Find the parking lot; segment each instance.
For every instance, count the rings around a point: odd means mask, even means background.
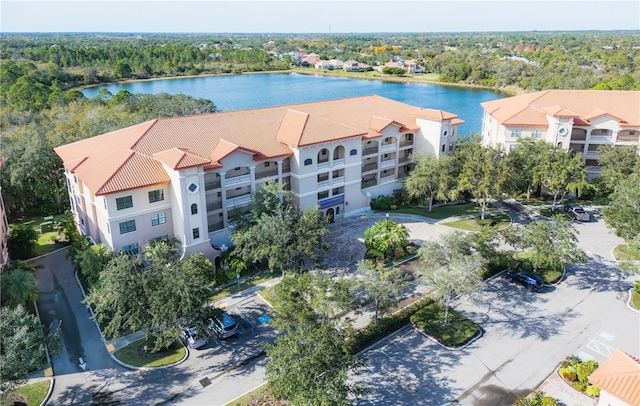
[[[500,276],[486,282],[478,294],[460,298],[453,307],[481,325],[484,335],[464,349],[447,350],[412,328],[408,327],[383,340],[365,353],[367,365],[360,375],[351,378],[369,388],[369,395],[355,404],[398,405],[402,404],[439,405],[455,401],[460,404],[479,405],[512,404],[516,396],[525,396],[533,391],[558,365],[567,355],[574,354],[602,362],[616,347],[637,355],[640,339],[639,316],[626,307],[626,297],[623,293],[631,284],[631,278],[621,273],[607,261],[601,262],[599,256],[592,253],[592,262],[569,268],[565,279],[556,286],[548,286],[539,292],[530,292]]]

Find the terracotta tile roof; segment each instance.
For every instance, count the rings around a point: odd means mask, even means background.
[[[640,360],[633,357],[618,349],[614,353],[597,368],[588,378],[590,383],[614,396],[630,405],[640,405]]]
[[[173,148],[157,153],[153,154],[153,158],[158,160],[174,170],[184,169],[186,168],[206,165],[211,163],[210,159],[202,157],[191,151],[185,148]]]
[[[417,131],[416,116],[439,121],[448,119],[461,124],[456,115],[436,110],[422,109],[378,96],[368,96],[256,109],[158,119],[56,148],[56,152],[62,159],[67,170],[77,175],[90,190],[97,195],[150,185],[170,182],[160,162],[177,169],[200,165],[207,169],[220,167],[223,159],[235,150],[241,150],[253,154],[256,161],[292,155],[291,147],[300,147],[353,137],[373,138],[378,137],[385,124],[395,123],[401,127],[401,131]]]
[[[574,117],[575,125],[587,125],[591,119],[604,115],[608,115],[619,121],[621,127],[635,128],[640,127],[640,91],[608,91],[586,90],[547,90],[545,91],[481,103],[486,112],[502,124],[506,126],[547,126],[548,122],[546,118],[547,114],[557,117]]]

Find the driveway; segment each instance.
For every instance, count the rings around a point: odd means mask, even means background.
[[[638,357],[640,351],[640,320],[637,314],[626,307],[626,291],[631,287],[633,278],[620,272],[605,255],[619,240],[608,234],[600,222],[580,223],[580,244],[590,255],[590,263],[569,267],[566,279],[554,287],[547,288],[539,293],[532,293],[499,277],[487,282],[475,301],[465,297],[453,306],[482,326],[485,335],[464,349],[453,351],[444,349],[411,328],[407,328],[384,340],[365,354],[369,360],[366,371],[353,379],[368,386],[372,391],[368,397],[355,403],[383,405],[408,404],[435,405],[456,401],[460,404],[477,405],[513,404],[515,397],[529,394],[550,374],[567,355],[574,354],[602,362],[614,348],[620,348]],[[598,238],[597,244],[591,244],[591,238]]]

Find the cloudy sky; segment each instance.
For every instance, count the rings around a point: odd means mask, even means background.
[[[38,1],[24,0],[10,1],[0,0],[0,32],[148,32],[197,33],[343,33],[370,32],[459,32],[482,31],[583,30],[640,30],[640,0],[579,1],[507,0],[501,1],[464,0],[379,1],[363,0],[333,1],[324,0],[260,1],[229,0],[171,1],[146,0],[134,1],[113,0],[109,1],[77,0],[73,1]]]

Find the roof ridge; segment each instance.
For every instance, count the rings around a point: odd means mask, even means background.
[[[119,174],[122,169],[127,162],[129,162],[136,153],[135,151],[130,151],[130,153],[127,158],[123,160],[116,170],[98,187],[95,193],[96,196],[103,193],[102,192],[103,188],[118,174]]]
[[[147,122],[151,123],[148,126],[132,145],[129,146],[129,149],[133,151],[134,149],[145,135],[152,129],[159,120],[160,119],[154,119]],[[139,124],[144,124],[145,122],[141,123]]]

